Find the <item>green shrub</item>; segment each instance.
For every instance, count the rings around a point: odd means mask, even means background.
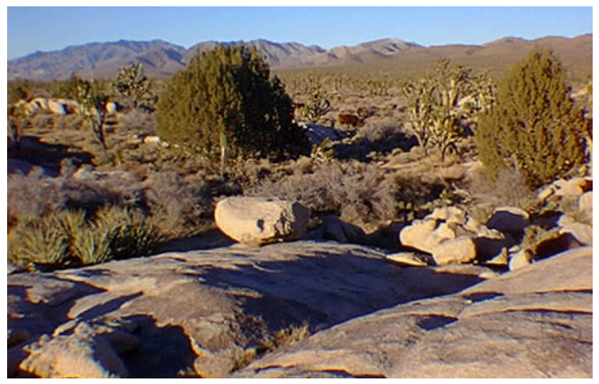
[[[285,157],[309,152],[309,142],[299,127],[293,123],[293,106],[278,77],[270,78],[269,66],[256,50],[241,46],[229,47],[220,47],[195,57],[186,69],[174,75],[158,102],[156,112],[159,135],[171,144],[176,144],[211,160],[241,157]]]
[[[162,240],[154,226],[141,213],[114,207],[101,209],[92,216],[87,218],[83,211],[66,211],[56,212],[48,216],[24,218],[11,232],[8,237],[8,260],[16,264],[31,266],[42,266],[46,268],[61,268],[95,264],[113,260],[150,255]]]
[[[31,87],[30,82],[26,80],[19,79],[8,83],[7,92],[7,100],[8,104],[18,103],[21,100],[26,100],[31,97],[32,92],[31,91]]]
[[[585,140],[588,135],[588,123],[583,119],[581,111],[575,110],[569,89],[564,83],[564,71],[558,59],[548,50],[541,51],[537,50],[531,53],[511,70],[500,85],[496,97],[496,102],[493,108],[481,118],[476,137],[480,158],[492,178],[496,178],[499,171],[506,168],[513,168],[523,175],[527,184],[532,187],[537,187],[550,182],[559,177],[567,177],[577,172],[586,160]]]

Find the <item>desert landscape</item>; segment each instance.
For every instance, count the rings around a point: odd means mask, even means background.
[[[201,42],[188,49],[162,40],[92,43],[8,60],[7,181],[8,264],[7,287],[8,377],[298,378],[491,378],[592,377],[592,34],[570,38],[553,36],[534,40],[507,37],[480,45],[423,46],[394,38],[332,48],[257,40],[242,42]]]

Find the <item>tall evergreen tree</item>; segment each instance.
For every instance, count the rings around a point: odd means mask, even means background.
[[[284,157],[310,152],[307,138],[293,120],[293,108],[291,100],[277,77],[271,77],[269,66],[261,55],[254,49],[242,46],[220,47],[196,56],[186,69],[174,75],[158,102],[156,112],[159,134],[167,141],[181,146],[214,160],[241,156],[270,157]]]
[[[559,177],[567,176],[577,172],[586,160],[585,136],[588,131],[588,122],[583,118],[582,111],[576,109],[570,94],[570,89],[565,85],[563,67],[555,55],[549,50],[534,50],[511,70],[499,86],[494,107],[481,119],[476,135],[477,145],[481,160],[485,165],[491,177],[495,177],[500,169],[511,167],[516,169],[523,175],[529,186],[537,187],[550,182]]]

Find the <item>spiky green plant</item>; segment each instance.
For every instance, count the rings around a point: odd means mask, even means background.
[[[576,109],[570,95],[570,90],[564,82],[564,70],[558,58],[549,50],[534,50],[511,70],[500,85],[493,108],[481,118],[476,137],[479,155],[491,178],[496,178],[499,170],[513,168],[522,175],[529,186],[535,188],[550,182],[559,177],[566,177],[578,173],[587,159],[586,139],[589,135],[589,122],[584,119],[581,111]]]
[[[143,214],[139,212],[112,206],[114,207],[101,208],[96,214],[94,226],[98,232],[107,234],[113,259],[123,259],[143,255],[151,254],[160,242],[161,238],[156,229]]]
[[[418,81],[409,81],[404,83],[402,90],[407,102],[408,112],[408,126],[416,137],[420,145],[426,153],[429,147],[436,147],[441,149],[443,159],[448,148],[456,148],[456,143],[464,136],[473,116],[490,103],[492,86],[481,77],[474,76],[469,68],[462,66],[451,66],[449,59],[441,59],[436,64],[434,70]]]
[[[116,207],[101,208],[93,217],[87,217],[83,211],[68,211],[56,212],[49,216],[28,218],[21,221],[9,234],[9,261],[23,265],[48,265],[58,267],[89,265],[120,259],[149,255],[153,253],[156,247],[162,240],[155,227],[140,213]]]
[[[41,218],[35,217],[23,218],[20,223],[13,229],[8,237],[8,260],[13,263],[23,265],[32,264],[54,264],[67,265],[72,261],[68,252],[69,246],[69,236],[61,224],[59,219],[55,217],[47,217]]]
[[[151,82],[144,74],[144,65],[140,63],[137,63],[121,69],[116,78],[111,84],[112,91],[127,100],[134,110],[144,103],[148,103],[153,99],[150,90]]]

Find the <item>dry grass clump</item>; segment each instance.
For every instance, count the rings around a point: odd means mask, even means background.
[[[27,217],[20,221],[8,236],[8,261],[32,269],[51,269],[89,265],[119,259],[150,255],[163,240],[156,229],[144,215],[137,211],[113,207],[99,209],[94,215],[87,215],[82,211],[67,211],[55,212],[45,217]]]

